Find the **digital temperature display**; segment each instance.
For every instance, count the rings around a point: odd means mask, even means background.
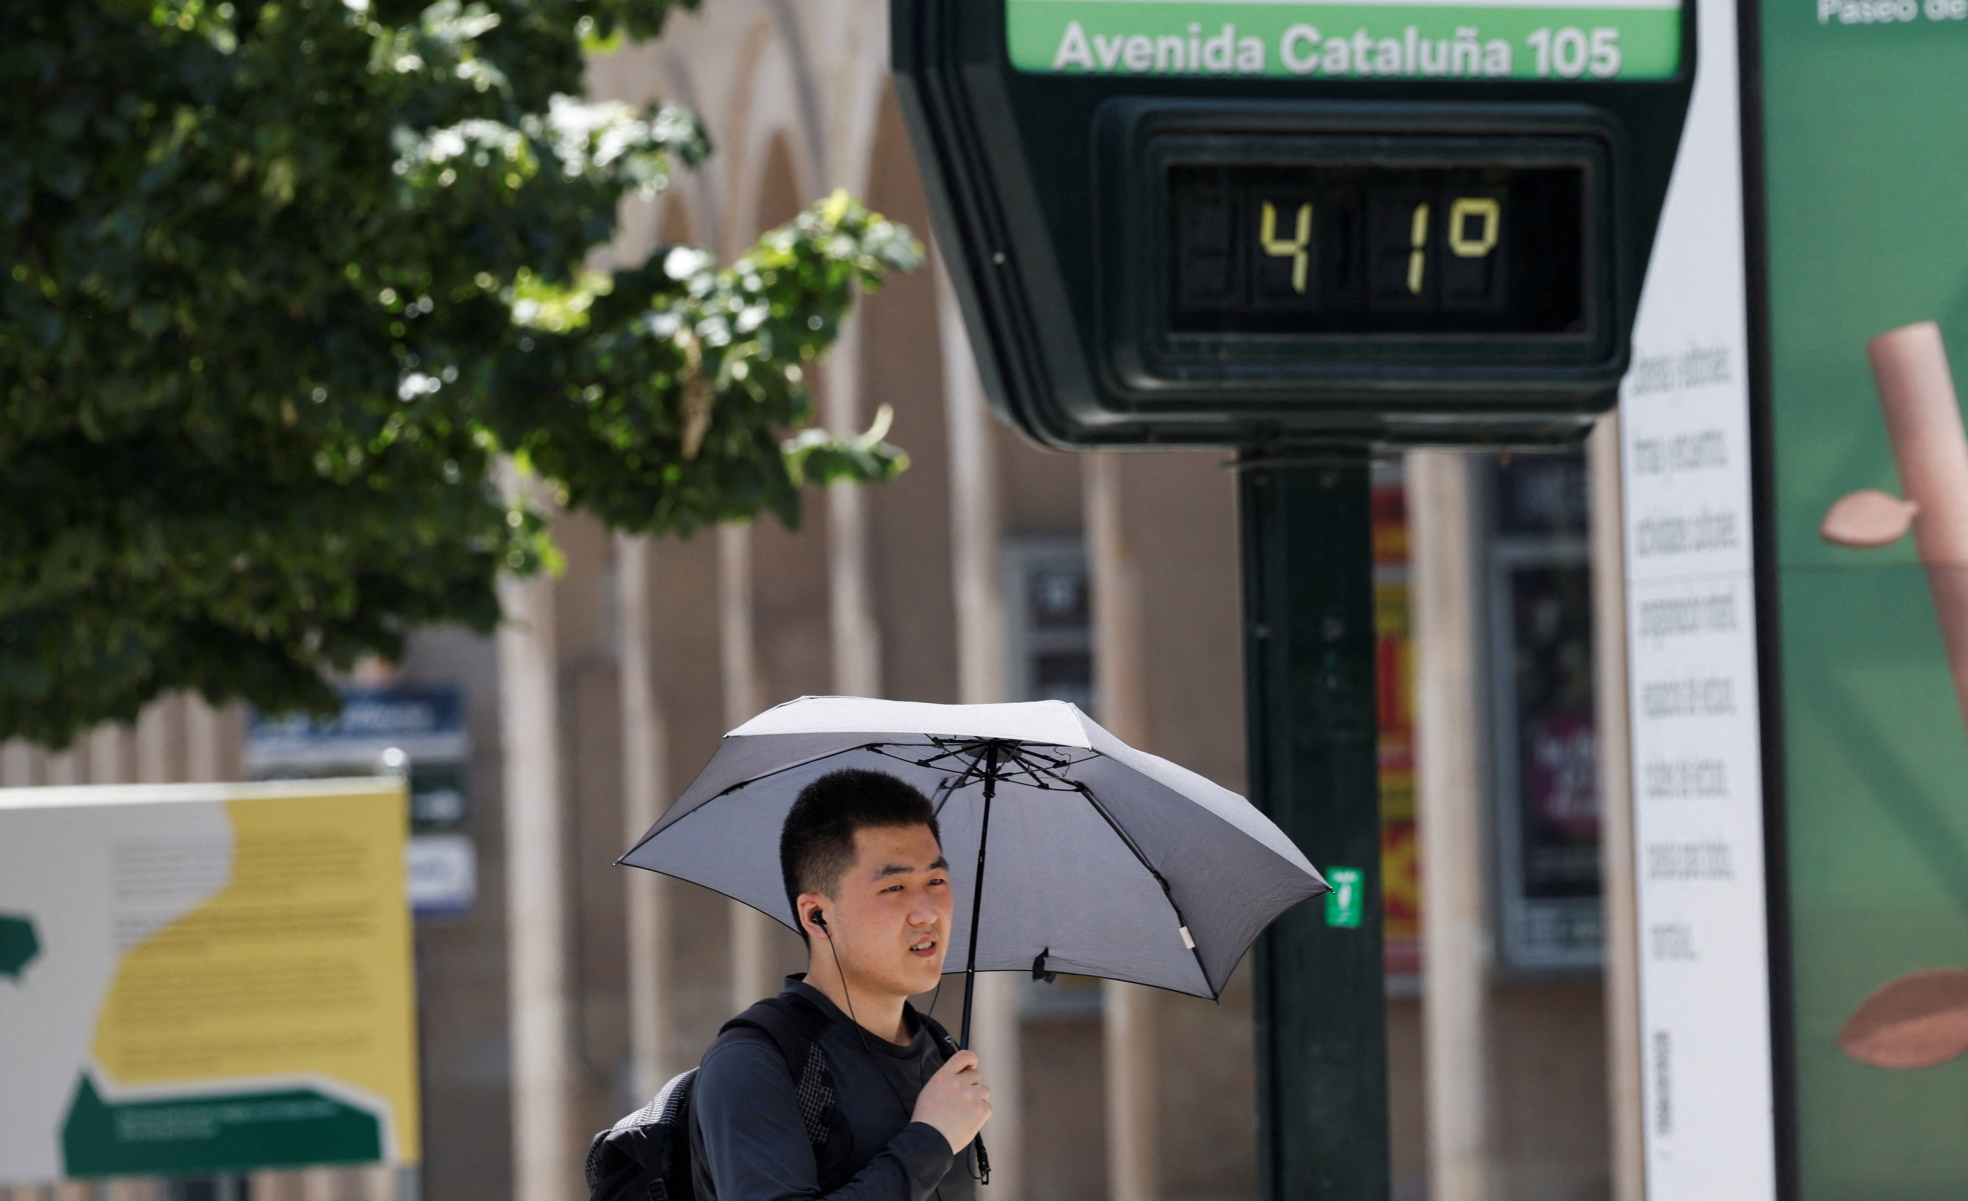
[[[1170,164],[1167,169],[1169,244],[1168,329],[1176,335],[1572,336],[1589,332],[1586,168],[1578,163],[1507,166],[1312,162],[1288,164]]]

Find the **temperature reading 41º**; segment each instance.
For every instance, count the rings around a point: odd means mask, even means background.
[[[1272,333],[1361,332],[1564,332],[1581,317],[1580,240],[1581,172],[1565,168],[1389,168],[1321,164],[1297,168],[1248,165],[1170,169],[1172,255],[1171,328],[1177,332]]]

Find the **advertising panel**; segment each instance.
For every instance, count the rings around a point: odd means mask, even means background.
[[[1486,543],[1493,774],[1499,871],[1496,892],[1498,961],[1515,972],[1593,970],[1602,963],[1601,898],[1601,804],[1598,779],[1599,738],[1594,701],[1586,464],[1582,453],[1509,456],[1491,466]]]
[[[1421,968],[1421,888],[1416,821],[1414,675],[1408,523],[1404,482],[1396,470],[1377,471],[1372,486],[1372,528],[1381,845],[1382,933],[1386,973],[1401,987],[1418,987]]]
[[[1758,668],[1751,509],[1751,453],[1736,12],[1731,0],[1700,0],[1700,59],[1689,116],[1634,334],[1634,360],[1621,394],[1629,667],[1647,1197],[1663,1201],[1767,1201],[1777,1190]]]
[[[110,1176],[225,1172],[329,1164],[416,1163],[419,1147],[410,921],[404,891],[405,787],[396,780],[316,780],[283,784],[122,786],[0,789],[0,1104],[0,1183]]]
[[[1954,0],[1814,1],[1760,6],[1764,139],[1758,155],[1766,190],[1770,362],[1767,402],[1774,477],[1775,571],[1778,584],[1792,1013],[1786,1038],[1795,1073],[1799,1196],[1899,1198],[1960,1196],[1968,1167],[1968,851],[1968,743],[1961,702],[1968,673],[1968,450],[1954,386],[1968,362],[1968,4]]]

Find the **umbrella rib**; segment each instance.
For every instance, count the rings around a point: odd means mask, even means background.
[[[876,742],[845,747],[793,763],[787,764],[734,783],[708,799],[715,799],[751,786],[761,781],[845,754],[865,750],[873,750],[880,754],[886,743]]]
[[[934,767],[942,761],[963,756],[967,751],[971,753],[970,764],[975,767],[975,747],[944,748],[942,743],[934,743],[942,752],[921,760],[909,759],[902,760],[917,766],[926,767]],[[901,756],[893,756],[901,760]]]
[[[1016,756],[1021,762],[1028,758],[1040,760],[1054,769],[1069,767],[1101,757],[1100,752],[1090,750],[1084,758],[1074,759],[1067,755],[1047,755],[1039,752],[1033,744],[1020,744],[1016,750]]]
[[[937,770],[936,765],[939,761],[961,754],[961,751],[953,751],[921,760],[894,753],[887,749],[888,745],[877,743],[865,748],[879,755],[910,765]],[[952,778],[958,786],[972,778],[978,767],[976,760],[972,759],[963,769]],[[951,770],[946,767],[940,770]]]
[[[920,767],[935,769],[947,760],[960,759],[965,761],[965,767],[948,787],[953,790],[978,779],[984,753],[990,746],[997,746],[1004,757],[996,771],[996,778],[1039,790],[1054,791],[1076,791],[1079,785],[1058,773],[1100,756],[1098,752],[1089,752],[1084,758],[1076,759],[1067,754],[1049,755],[1036,751],[1031,744],[995,739],[972,739],[962,740],[933,737],[929,740],[940,752],[920,759],[894,753],[884,744],[873,744],[866,748],[878,754]],[[1015,765],[1018,771],[1006,771],[1006,764]]]
[[[627,863],[629,857],[659,834],[703,810],[709,802],[778,775],[856,751],[871,750],[879,754],[887,754],[882,748],[889,744],[877,742],[844,747],[812,758],[789,764],[734,783],[707,798],[670,822],[668,813],[656,823],[661,829],[654,828],[613,862],[617,865],[641,866]],[[899,756],[889,756],[907,762]]]
[[[1007,756],[1005,763],[1015,764],[1021,770],[1007,772],[1002,762],[997,770],[997,778],[1002,781],[1016,782],[1033,789],[1062,791],[1075,789],[1073,782],[1057,774],[1059,770],[1098,756],[1096,752],[1081,760],[1030,753],[1029,748],[1021,744],[1006,745],[996,740],[978,740],[951,747],[940,738],[933,742],[942,752],[920,760],[893,753],[880,744],[869,747],[874,752],[915,766],[934,769],[945,760],[963,758],[967,764],[949,787],[956,788],[980,778],[981,759],[984,749],[996,743]],[[1058,787],[1043,783],[1045,779],[1056,780]]]
[[[940,818],[944,807],[955,793],[963,784],[970,773],[967,771],[959,775],[947,776],[934,790],[941,798],[933,802],[933,813]]]
[[[1060,771],[1101,756],[1094,751],[1083,759],[1046,756],[1021,745],[1014,750],[1012,759],[1023,771],[1029,787],[1041,790],[1064,791],[1079,791],[1079,784],[1061,775]],[[1041,780],[1052,780],[1055,784],[1045,784]]]
[[[1164,897],[1177,919],[1184,941],[1194,958],[1205,984],[1210,989],[1213,1000],[1219,995],[1202,961],[1199,948],[1189,930],[1180,906],[1174,899],[1167,879],[1155,868],[1138,845],[1098,800],[1088,786],[1078,782],[1073,789],[1081,794],[1135,857],[1142,867],[1148,871],[1163,891]]]
[[[998,745],[1003,750],[1003,740],[987,739],[952,739],[928,735],[928,742],[942,752],[923,759],[907,759],[898,755],[892,757],[922,767],[933,767],[942,760],[969,755],[969,770],[974,770],[978,763],[978,759],[989,746]]]

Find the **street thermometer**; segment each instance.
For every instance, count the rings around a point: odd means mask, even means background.
[[[1630,327],[1690,92],[1695,39],[1677,0],[894,0],[892,37],[898,84],[940,235],[993,401],[1022,430],[1048,444],[1463,444],[1571,442],[1611,403],[1628,360]]]
[[[1061,449],[1137,445],[1238,446],[1250,796],[1336,884],[1323,913],[1300,905],[1263,933],[1253,974],[1260,1182],[1265,1201],[1386,1201],[1390,1190],[1369,453],[1377,446],[1571,444],[1616,400],[1644,274],[1693,86],[1695,31],[1679,0],[890,0],[895,78],[939,236],[991,402],[1030,438]]]

